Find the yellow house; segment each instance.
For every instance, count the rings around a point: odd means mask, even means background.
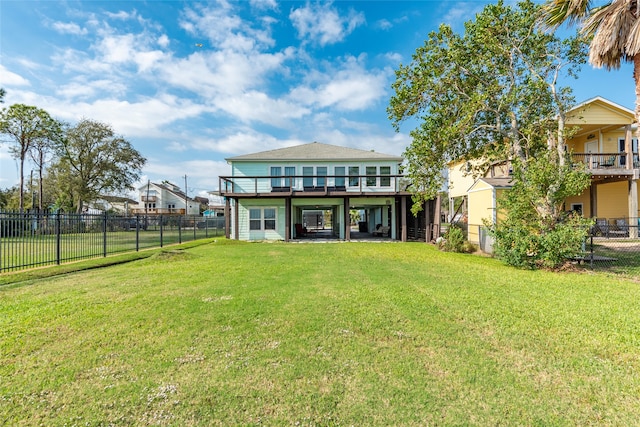
[[[633,111],[601,97],[596,97],[576,106],[568,112],[566,122],[567,127],[578,127],[578,131],[566,142],[573,161],[585,163],[591,176],[591,185],[582,194],[565,199],[565,209],[579,212],[586,217],[596,218],[612,227],[626,227],[629,237],[638,237],[638,180],[640,176],[640,161],[638,153],[638,139],[632,136],[632,126],[635,130],[635,116]],[[494,223],[500,219],[496,217],[496,200],[504,190],[510,188],[509,180],[510,170],[507,162],[489,168],[483,177],[475,180],[466,174],[465,163],[460,162],[449,165],[449,194],[451,206],[453,206],[453,199],[461,197],[465,200],[468,223],[468,241],[485,246],[490,243],[483,241],[483,220],[487,219]]]

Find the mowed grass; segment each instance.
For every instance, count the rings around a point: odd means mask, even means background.
[[[511,269],[492,259],[443,253],[425,244],[346,243],[324,244],[239,243],[222,240],[185,250],[168,249],[149,258],[115,266],[0,287],[0,425],[302,425],[635,425],[640,419],[640,283],[599,274],[530,272]]]

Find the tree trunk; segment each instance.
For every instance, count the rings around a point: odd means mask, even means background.
[[[20,161],[20,182],[19,187],[20,185],[19,192],[19,211],[21,214],[24,210],[24,156],[21,156]]]

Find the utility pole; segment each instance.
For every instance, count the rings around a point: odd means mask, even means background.
[[[187,191],[188,193],[187,181],[187,177],[186,173],[184,177],[185,187],[185,217],[188,213],[188,198]]]

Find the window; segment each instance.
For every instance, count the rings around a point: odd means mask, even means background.
[[[276,209],[274,208],[266,208],[262,211],[264,212],[264,229],[267,230],[275,230],[276,228]]]
[[[632,138],[632,142],[631,147],[632,153],[637,154],[638,152],[638,139],[636,138]],[[623,138],[619,138],[619,152],[621,153],[625,153],[625,139]],[[621,155],[619,159],[619,163],[623,168],[626,164],[626,157],[625,155]],[[638,157],[634,155],[633,157],[631,158],[635,160]]]
[[[317,174],[316,182],[317,180],[316,185],[319,187],[324,187],[326,182],[327,171],[327,167],[320,167],[320,166],[316,168],[316,176]]]
[[[335,181],[335,186],[338,187],[344,187],[345,185],[345,176],[344,178],[345,172],[345,167],[335,167],[334,169]]]
[[[276,178],[272,178],[271,180],[271,184],[272,188],[275,187],[280,187],[281,185],[281,177],[280,179],[281,173],[281,167],[277,166],[275,166],[270,168],[270,176],[274,177],[278,177]]]
[[[303,187],[313,187],[313,167],[303,167]]]
[[[380,186],[383,187],[390,187],[391,185],[391,178],[390,180],[391,168],[388,166],[381,166],[380,169]]]
[[[262,212],[261,209],[249,209],[249,229],[252,230],[261,230],[261,216]]]
[[[348,170],[349,170],[349,186],[359,186],[359,167],[357,166],[350,166]]]
[[[277,217],[276,216],[276,208],[249,208],[249,230],[276,230]]]
[[[366,185],[369,187],[375,187],[377,182],[377,167],[373,166],[367,166],[365,170],[366,172]]]
[[[284,168],[286,178],[285,179],[285,187],[291,187],[292,185],[295,186],[295,178],[292,177],[294,177],[296,172],[295,167],[291,167],[289,166]]]
[[[171,203],[170,202],[167,206],[167,207],[170,212],[176,209],[176,205]]]

